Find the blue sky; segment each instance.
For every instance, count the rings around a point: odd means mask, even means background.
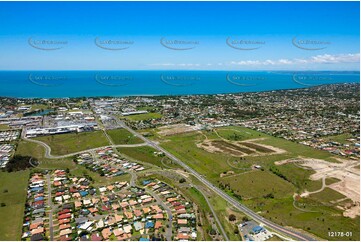
[[[196,70],[359,70],[360,34],[360,23],[359,2],[61,2],[0,2],[0,70],[159,70],[163,69]]]

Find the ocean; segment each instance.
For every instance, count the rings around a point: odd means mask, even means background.
[[[114,97],[131,96],[176,95],[207,94],[218,94],[267,91],[285,89],[303,88],[326,84],[345,83],[360,83],[360,75],[359,71],[319,71],[315,72],[311,71],[256,71],[0,71],[0,96],[24,98],[55,98],[78,97],[91,97],[110,96]]]

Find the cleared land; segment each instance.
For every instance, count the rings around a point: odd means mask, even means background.
[[[173,163],[169,158],[162,156],[157,155],[157,150],[151,147],[147,146],[140,146],[142,147],[121,148],[116,149],[121,153],[126,155],[127,156],[137,160],[155,165],[160,167],[171,168],[179,168],[179,166],[178,165]]]
[[[20,240],[21,236],[22,227],[23,221],[24,207],[27,193],[26,189],[28,184],[29,171],[22,171],[13,173],[0,172],[0,219],[0,240]]]
[[[251,156],[256,156],[268,154],[272,155],[273,154],[285,153],[285,151],[268,145],[260,145],[253,142],[259,139],[250,140],[249,142],[244,142],[228,141],[224,139],[218,140],[208,140],[208,139],[196,145],[199,147],[204,149],[209,152],[214,153],[225,153],[236,157]],[[262,138],[259,140],[263,140]]]
[[[347,197],[353,201],[355,206],[351,207],[347,205],[345,209],[345,215],[349,216],[353,218],[360,215],[359,202],[360,204],[360,171],[354,168],[354,165],[358,164],[358,161],[348,160],[336,158],[341,163],[331,163],[324,160],[316,159],[312,159],[301,157],[297,157],[299,158],[279,161],[274,164],[279,165],[288,164],[290,163],[298,166],[302,166],[308,169],[314,170],[314,174],[310,175],[310,179],[315,181],[325,179],[333,179],[334,182],[330,184],[323,184],[323,188],[330,188],[339,193]],[[316,194],[306,190],[300,196],[306,197],[310,194]],[[329,196],[328,198],[332,197],[334,200],[338,200],[333,196]],[[322,189],[318,190],[322,193]]]
[[[143,141],[137,137],[132,134],[128,131],[124,129],[116,129],[112,130],[108,130],[106,131],[109,136],[111,137],[112,141],[116,144],[134,144],[143,143]]]
[[[159,129],[158,134],[162,136],[167,136],[171,135],[180,134],[191,132],[198,130],[199,130],[199,127],[197,127],[185,124],[173,124],[175,125],[170,125],[157,128]]]
[[[92,132],[74,133],[46,136],[34,138],[47,144],[51,147],[53,155],[63,155],[81,151],[93,148],[99,147],[106,146],[110,145],[107,139],[102,131],[96,131]]]
[[[122,116],[122,118],[125,118],[132,121],[140,121],[144,120],[157,119],[162,118],[162,115],[159,113],[149,112],[151,113],[139,114],[126,116]]]

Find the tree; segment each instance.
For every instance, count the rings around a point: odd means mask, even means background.
[[[234,229],[234,234],[239,234],[239,230],[237,224]]]
[[[5,168],[6,171],[9,172],[24,170],[28,169],[29,168],[35,167],[39,164],[37,160],[29,156],[25,156],[15,155],[7,164]]]
[[[185,178],[181,178],[179,181],[179,183],[183,183],[187,181],[186,180]]]
[[[234,214],[230,214],[229,217],[229,221],[233,222],[234,221],[236,220],[236,216]]]
[[[216,235],[216,231],[213,229],[211,229],[209,233],[211,234],[209,235]]]

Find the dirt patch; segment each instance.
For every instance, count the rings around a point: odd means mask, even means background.
[[[360,206],[359,204],[357,205],[354,204],[353,206],[346,208],[346,209],[343,213],[344,216],[346,217],[355,218],[360,215]]]
[[[201,126],[197,125],[193,126],[185,124],[173,124],[175,125],[171,125],[160,127],[158,133],[158,134],[164,136],[168,136],[172,135],[179,134],[196,131],[201,129]]]
[[[176,169],[175,171],[177,171],[175,172],[187,178],[189,178],[189,173],[185,172],[184,171],[180,169]]]
[[[266,153],[270,153],[274,152],[273,150],[268,148],[264,146],[259,145],[254,143],[246,142],[242,142],[241,144],[247,147],[254,149],[259,152]]]
[[[233,171],[229,171],[227,172],[221,173],[220,176],[221,178],[226,176],[233,175],[236,173]]]
[[[249,140],[246,142],[234,142],[223,140],[205,140],[202,142],[197,144],[197,147],[201,148],[211,153],[218,153],[227,154],[235,157],[252,156],[259,156],[269,154],[279,154],[287,151],[274,147],[266,145],[253,143]]]

